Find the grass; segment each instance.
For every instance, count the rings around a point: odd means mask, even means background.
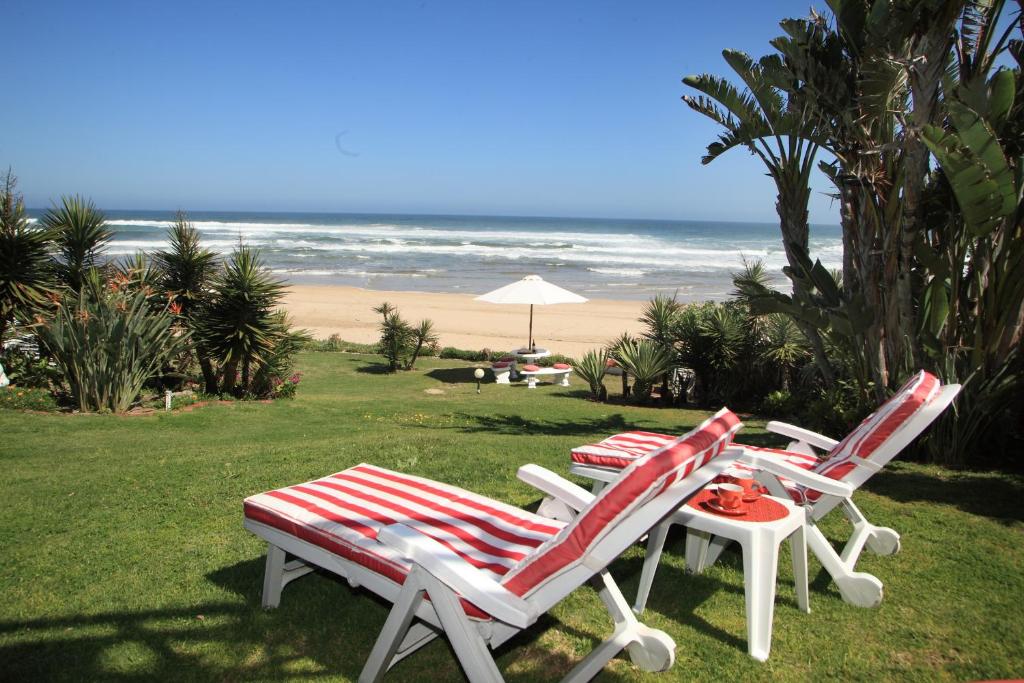
[[[374,357],[309,352],[299,359],[305,377],[294,402],[214,405],[187,412],[134,417],[32,414],[0,409],[0,501],[0,680],[232,680],[275,679],[355,680],[387,613],[387,604],[328,575],[311,575],[286,587],[279,610],[260,609],[264,545],[241,527],[241,501],[246,495],[324,475],[364,461],[449,482],[520,506],[535,504],[539,496],[514,477],[521,463],[535,462],[565,474],[569,447],[629,428],[682,432],[704,417],[701,412],[597,404],[582,400],[583,388],[544,385],[534,391],[486,384],[477,396],[469,365],[425,358],[416,372],[384,376]],[[671,535],[644,621],[669,633],[678,644],[675,667],[667,674],[644,674],[619,657],[602,672],[602,680],[853,679],[960,680],[1011,677],[1024,671],[1024,622],[1018,616],[1024,590],[1023,479],[896,463],[875,477],[856,499],[869,518],[900,530],[904,549],[892,558],[864,554],[860,567],[884,581],[887,595],[881,607],[867,611],[844,604],[812,556],[812,614],[797,612],[786,550],[780,562],[772,657],[763,665],[746,656],[742,568],[733,551],[700,577],[683,574],[681,533]],[[596,594],[588,588],[574,593],[524,635],[498,651],[498,665],[510,681],[558,678],[611,631]],[[435,642],[390,672],[389,681],[459,681],[463,676],[446,642]],[[611,567],[628,598],[635,594],[643,552],[636,546]],[[746,441],[771,444],[757,420],[749,420]],[[828,518],[824,531],[838,540],[845,532],[843,520]]]

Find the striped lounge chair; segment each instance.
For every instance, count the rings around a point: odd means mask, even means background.
[[[882,468],[930,425],[951,403],[961,388],[956,384],[942,386],[936,376],[921,370],[914,375],[892,396],[840,442],[808,430],[780,422],[768,422],[766,429],[794,440],[784,449],[764,448],[735,443],[746,452],[737,468],[761,470],[758,477],[773,495],[788,496],[808,509],[808,545],[834,579],[844,599],[849,603],[865,607],[879,605],[883,594],[882,582],[869,574],[854,571],[857,560],[865,547],[882,556],[899,552],[899,534],[893,529],[872,525],[849,497],[821,491],[821,478],[842,482],[856,489]],[[674,437],[648,432],[628,432],[573,450],[571,472],[596,479],[595,489],[609,479],[608,471],[620,468]],[[853,526],[853,533],[838,554],[814,523],[839,506]],[[764,462],[782,463],[790,474],[764,473]],[[711,563],[722,549],[720,545],[711,549],[708,559]]]
[[[445,484],[365,464],[320,479],[252,496],[244,501],[244,526],[268,542],[262,605],[278,606],[284,585],[316,568],[326,569],[394,604],[360,676],[360,681],[377,681],[394,664],[442,633],[448,638],[465,673],[472,682],[502,680],[489,651],[529,626],[583,583],[592,582],[616,624],[613,634],[575,667],[566,680],[590,680],[619,652],[626,648],[635,664],[648,671],[665,670],[673,664],[675,643],[664,633],[638,622],[606,569],[629,546],[735,462],[741,450],[725,451],[741,422],[730,413],[712,419],[626,467],[617,481],[596,496],[543,468],[530,464],[519,469],[519,477],[575,512],[570,522],[551,519]]]

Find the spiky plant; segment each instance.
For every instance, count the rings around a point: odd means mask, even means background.
[[[607,367],[608,356],[605,350],[594,350],[587,351],[574,366],[575,373],[588,384],[592,399],[601,400],[607,394],[603,382]]]
[[[61,205],[54,205],[44,216],[41,222],[44,227],[52,233],[57,253],[57,273],[62,283],[76,291],[81,288],[85,280],[87,271],[96,266],[99,256],[112,235],[111,231],[107,228],[105,216],[91,201],[76,195],[61,197]]]
[[[644,309],[639,320],[647,329],[644,335],[645,338],[674,354],[674,340],[672,334],[673,325],[681,307],[676,297],[659,294],[649,300]],[[668,373],[661,377],[662,394],[666,395],[669,390]]]
[[[788,390],[791,384],[791,379],[797,367],[810,358],[811,354],[807,341],[791,318],[784,314],[773,314],[763,317],[763,341],[758,354],[758,361],[776,373],[782,384],[782,388]]]
[[[153,261],[161,271],[160,288],[171,299],[173,308],[186,329],[194,330],[196,326],[195,314],[210,294],[210,280],[216,269],[216,257],[213,251],[201,247],[199,234],[183,211],[179,211],[168,230],[169,248],[153,253]],[[211,355],[197,336],[194,340],[195,353],[204,379],[207,393],[217,393],[217,375]]]
[[[49,254],[51,243],[49,232],[32,226],[26,216],[23,199],[17,191],[17,179],[8,169],[0,194],[0,344],[3,339],[9,325],[19,316],[26,318],[47,302],[47,298],[53,291],[52,269]]]
[[[610,341],[606,346],[608,357],[612,359],[618,363],[622,371],[621,378],[621,392],[624,399],[628,396],[630,392],[628,378],[629,372],[622,363],[621,352],[623,346],[635,343],[634,339],[628,332],[624,332],[616,338]]]
[[[620,361],[625,369],[631,373],[634,379],[633,390],[634,398],[641,403],[645,403],[649,401],[652,388],[659,378],[670,370],[674,361],[672,352],[648,340],[622,344],[619,351]]]
[[[416,361],[425,346],[432,346],[438,342],[439,337],[433,330],[433,322],[428,319],[424,319],[413,329],[412,348],[407,361],[406,361],[404,369],[409,370],[413,369]]]
[[[280,339],[280,328],[274,317],[274,309],[278,306],[285,290],[285,284],[271,276],[258,251],[242,244],[235,249],[211,282],[211,296],[203,302],[195,318],[195,333],[200,343],[222,367],[221,393],[242,394],[249,389],[253,370],[263,363]]]
[[[81,411],[125,412],[135,402],[146,382],[157,373],[162,364],[178,351],[185,338],[173,331],[173,318],[167,310],[151,311],[148,298],[143,292],[106,287],[94,270],[86,275],[79,291],[69,290],[51,319],[39,321],[35,326],[39,341],[61,369],[76,404]]]
[[[415,337],[415,331],[406,321],[402,319],[397,309],[388,302],[384,302],[372,310],[382,316],[380,328],[381,337],[378,342],[378,352],[387,359],[389,370],[395,372],[401,368]]]

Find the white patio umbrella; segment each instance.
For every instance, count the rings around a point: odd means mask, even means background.
[[[527,348],[533,349],[532,329],[533,309],[534,305],[545,305],[569,303],[586,303],[588,299],[546,281],[537,275],[528,275],[520,280],[477,297],[475,300],[498,304],[528,304],[530,308],[529,334]]]

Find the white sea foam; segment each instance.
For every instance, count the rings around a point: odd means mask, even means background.
[[[647,273],[647,271],[639,269],[606,268],[592,268],[588,267],[587,270],[595,273],[620,276],[625,277],[641,277]]]

